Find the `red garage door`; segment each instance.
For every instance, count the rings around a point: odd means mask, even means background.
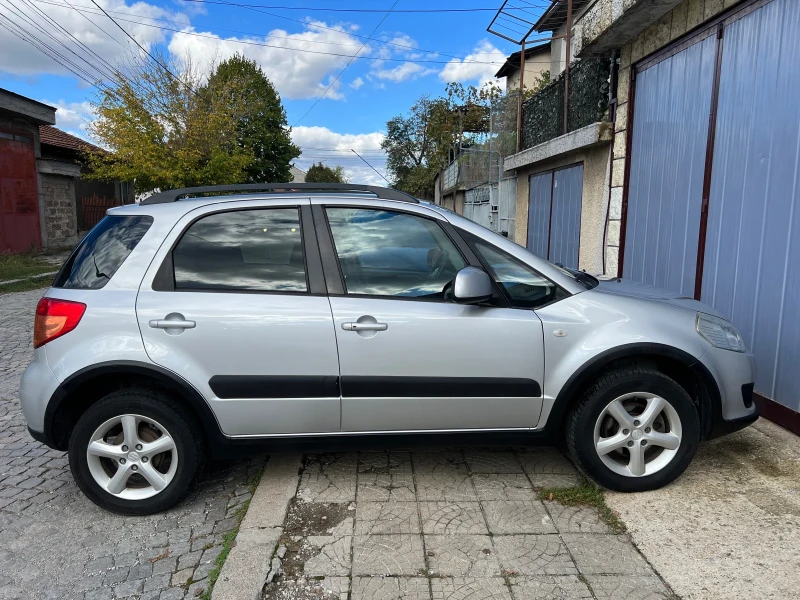
[[[41,247],[41,238],[33,138],[27,135],[0,130],[0,252],[7,251],[19,252]]]

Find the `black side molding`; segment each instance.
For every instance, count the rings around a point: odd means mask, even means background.
[[[339,397],[338,376],[245,376],[215,375],[209,381],[209,386],[217,397],[221,399],[242,398],[298,398]]]
[[[343,398],[368,397],[541,397],[541,387],[538,381],[521,378],[435,377],[402,377],[342,376],[341,381]]]

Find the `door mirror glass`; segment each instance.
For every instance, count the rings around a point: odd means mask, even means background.
[[[453,284],[453,297],[456,302],[462,304],[479,304],[487,301],[491,299],[493,295],[493,288],[491,280],[487,273],[480,269],[469,266],[462,269],[456,273]]]

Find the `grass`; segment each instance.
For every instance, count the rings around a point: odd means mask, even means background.
[[[584,479],[578,487],[564,488],[545,488],[538,492],[539,499],[543,501],[555,501],[567,506],[583,506],[595,508],[604,522],[616,533],[623,533],[626,529],[624,524],[605,502],[604,491],[600,488],[585,480]]]
[[[223,536],[222,550],[215,560],[215,568],[208,574],[207,585],[203,592],[199,597],[199,600],[210,600],[213,592],[214,587],[224,564],[233,546],[242,521],[249,507],[250,500],[246,500],[239,508],[234,515],[237,521],[236,527]],[[248,481],[248,487],[252,497],[263,473],[263,468]],[[186,590],[193,583],[191,579],[186,583]]]
[[[44,259],[42,254],[38,253],[12,254],[4,253],[0,253],[0,281],[30,277],[59,270],[58,266]]]
[[[40,276],[13,283],[0,285],[0,294],[8,293],[29,291],[37,289],[49,287],[52,283],[54,276],[52,275],[45,276]],[[51,264],[51,270],[54,270],[52,266]]]

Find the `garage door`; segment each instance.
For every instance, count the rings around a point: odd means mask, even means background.
[[[800,217],[800,1],[796,0],[773,0],[764,4],[746,3],[704,33],[695,34],[696,44],[676,47],[674,56],[652,58],[637,67],[634,88],[633,128],[623,261],[623,276],[701,299],[729,317],[740,329],[758,359],[756,391],[799,412],[800,408],[800,370],[796,366],[800,348]]]
[[[638,74],[636,80],[634,118],[625,241],[624,277],[690,295],[694,294],[705,159],[716,47],[716,39],[711,37]]]
[[[732,319],[755,352],[758,362],[756,391],[800,411],[800,371],[797,367],[800,350],[800,205],[800,9],[798,0],[776,0],[725,27],[715,139],[701,297]]]
[[[7,251],[20,252],[40,247],[41,243],[33,138],[14,132],[0,130],[0,252]]]
[[[530,179],[529,218],[527,248],[537,255],[567,267],[577,269],[579,260],[580,220],[582,196],[583,165],[581,164],[534,175]]]

